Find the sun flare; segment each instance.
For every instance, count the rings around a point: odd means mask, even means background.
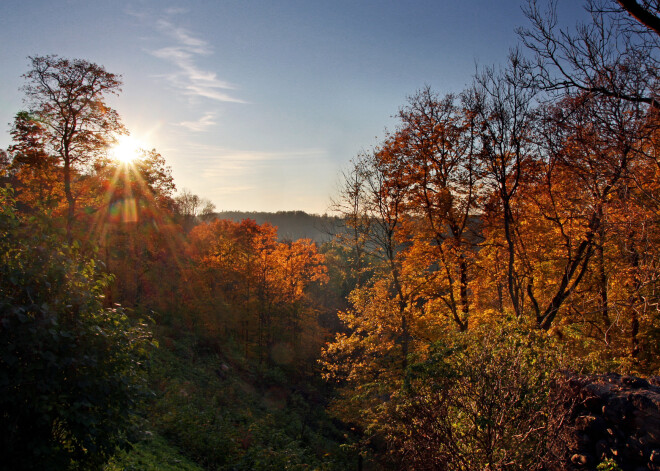
[[[110,150],[110,156],[120,163],[129,164],[139,158],[141,149],[147,148],[138,140],[131,136],[127,136],[123,135],[118,137],[117,142]]]

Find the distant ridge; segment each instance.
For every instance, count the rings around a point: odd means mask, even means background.
[[[307,238],[313,240],[320,245],[333,239],[333,234],[340,230],[343,224],[341,218],[335,216],[323,215],[309,214],[303,211],[254,212],[234,211],[222,211],[214,214],[215,218],[231,220],[235,222],[239,222],[245,219],[251,219],[260,224],[268,223],[278,228],[278,236],[280,240],[297,240],[303,238]]]

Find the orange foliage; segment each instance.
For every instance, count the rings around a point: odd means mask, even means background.
[[[323,255],[318,253],[315,245],[309,239],[290,242],[278,242],[276,228],[268,224],[258,225],[250,219],[237,223],[225,220],[218,220],[197,226],[190,231],[188,253],[191,263],[186,279],[194,285],[192,291],[200,295],[197,300],[191,300],[203,329],[211,333],[226,335],[241,343],[246,356],[255,355],[261,360],[284,361],[277,355],[284,347],[299,356],[308,345],[310,338],[314,338],[318,329],[314,308],[306,295],[309,284],[327,282],[327,274]]]

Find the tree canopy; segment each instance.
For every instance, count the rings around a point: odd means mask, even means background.
[[[26,118],[36,122],[31,126],[40,127],[38,141],[33,143],[33,148],[41,148],[44,153],[55,158],[61,167],[63,189],[67,204],[67,231],[70,238],[74,221],[77,195],[73,187],[74,171],[84,169],[85,165],[102,156],[118,134],[126,132],[117,113],[105,103],[106,96],[120,92],[121,80],[117,75],[107,72],[102,66],[79,59],[70,60],[53,55],[29,57],[32,67],[24,76],[26,83],[23,87],[28,113],[19,116],[24,122]],[[13,137],[20,144],[33,135],[22,132],[25,128],[17,123],[14,128]]]

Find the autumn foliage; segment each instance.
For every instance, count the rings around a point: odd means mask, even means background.
[[[276,228],[267,224],[259,225],[248,219],[238,224],[224,219],[196,226],[190,233],[187,254],[190,258],[190,264],[185,273],[188,291],[185,295],[186,304],[195,308],[195,316],[187,319],[211,335],[227,335],[240,345],[246,356],[255,356],[261,361],[268,359],[277,362],[289,363],[311,346],[320,342],[314,304],[307,296],[307,287],[312,283],[322,283],[327,281],[324,259],[310,240],[300,240],[292,242],[278,242]]]
[[[621,18],[630,2],[610,10],[591,2],[594,25],[577,29],[576,36],[556,32],[530,1],[527,12],[533,30],[520,32],[534,59],[514,50],[506,67],[484,69],[464,92],[440,96],[427,86],[411,96],[398,113],[398,123],[375,148],[358,156],[344,173],[333,207],[343,225],[333,241],[321,247],[309,239],[283,240],[272,224],[214,219],[213,204],[185,190],[177,196],[170,168],[157,150],[144,150],[132,164],[110,160],[108,148],[125,129],[104,96],[118,92],[121,80],[93,63],[50,56],[32,58],[25,88],[28,109],[17,113],[11,131],[13,143],[0,157],[2,199],[12,203],[0,212],[5,276],[1,334],[11,338],[1,360],[19,374],[61,347],[65,370],[77,351],[59,337],[78,328],[82,347],[106,349],[100,360],[119,365],[117,373],[143,394],[140,374],[149,341],[140,317],[153,317],[173,350],[180,339],[194,338],[181,355],[192,362],[230,356],[247,371],[250,364],[264,376],[289,375],[274,382],[310,379],[320,371],[327,387],[320,399],[308,391],[278,388],[289,410],[310,410],[312,401],[325,407],[358,437],[353,450],[391,469],[565,469],[564,427],[572,401],[555,393],[565,371],[617,371],[642,375],[658,373],[660,258],[660,120],[657,93],[657,35],[635,16]],[[227,464],[226,449],[252,463],[269,453],[252,449],[252,431],[267,443],[271,430],[217,411],[194,410],[185,420],[170,410],[159,415],[162,428],[190,448],[196,459],[210,468]],[[68,430],[74,419],[49,416],[53,398],[5,379],[4,389],[32,394],[41,411],[39,429],[59,461],[101,464],[89,450],[97,445],[103,458],[125,441],[121,431],[111,426],[96,443],[87,428]],[[189,403],[190,380],[179,385],[163,374],[155,383],[171,410]],[[112,407],[118,426],[134,425],[129,388],[118,387]],[[37,328],[54,347],[28,354],[34,322],[60,327]],[[207,455],[198,440],[214,427],[225,432]],[[45,273],[56,281],[44,283],[31,263],[46,254]],[[287,441],[287,446],[302,443],[308,423],[305,419]],[[223,363],[206,383],[222,384],[230,367]],[[15,402],[4,403],[2,419],[13,417]],[[89,407],[74,387],[69,402]],[[94,334],[100,329],[117,336],[101,341]],[[12,429],[8,447],[27,429]],[[105,373],[92,370],[99,386],[104,388]],[[22,284],[35,282],[40,289],[34,293]],[[271,462],[286,462],[287,456],[275,454]],[[244,393],[254,388],[237,378]],[[62,298],[51,285],[68,290]],[[216,395],[200,404],[218,404]]]
[[[538,104],[536,90],[529,85],[525,62],[515,53],[505,71],[486,70],[463,94],[440,97],[427,87],[415,94],[399,112],[399,124],[374,150],[358,157],[344,177],[343,193],[336,206],[344,213],[347,229],[340,242],[356,256],[353,270],[371,274],[349,294],[350,307],[339,314],[347,327],[322,352],[326,378],[338,385],[340,394],[333,406],[337,415],[358,425],[377,441],[388,436],[405,449],[409,445],[401,436],[417,440],[410,428],[411,422],[436,443],[428,443],[438,453],[445,449],[448,455],[427,458],[447,465],[450,456],[467,458],[471,452],[458,450],[470,436],[450,437],[468,416],[448,422],[454,408],[479,400],[479,390],[456,390],[463,375],[477,381],[471,366],[488,369],[498,360],[501,345],[491,344],[487,333],[508,324],[529,335],[511,355],[525,359],[533,345],[547,341],[546,352],[563,359],[553,368],[604,369],[647,374],[657,371],[658,297],[657,171],[658,111],[646,103],[576,90]],[[438,343],[455,345],[469,340],[494,348],[474,356],[475,366],[447,353],[456,368],[447,383],[415,391],[411,361],[432,362]],[[548,430],[556,416],[548,413],[543,424],[522,423],[522,402],[511,406],[508,412],[522,436]],[[480,465],[456,462],[456,469],[510,469],[491,456]],[[408,451],[390,450],[408,464],[414,458],[400,453],[420,453],[427,445],[419,443]],[[502,369],[500,380],[517,395],[517,373],[509,378]],[[526,470],[534,461],[534,446],[515,465]],[[427,423],[429,413],[441,413],[437,430]],[[499,444],[491,451],[501,453],[515,445]]]

